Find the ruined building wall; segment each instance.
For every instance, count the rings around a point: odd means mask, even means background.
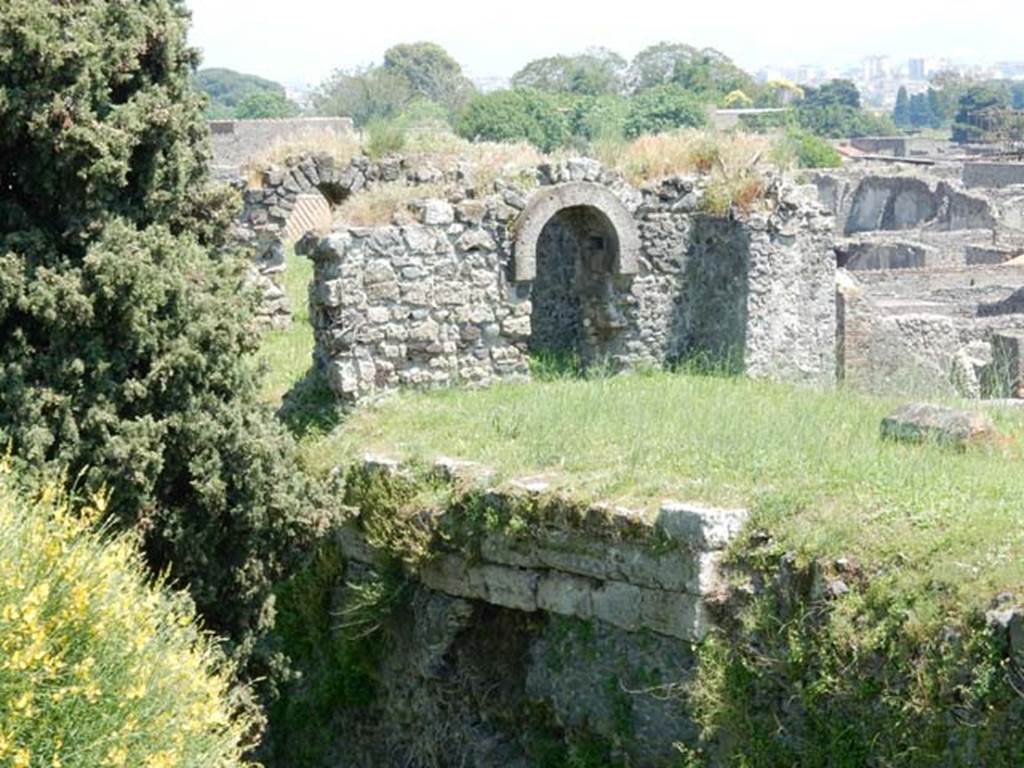
[[[277,119],[244,119],[214,120],[209,122],[214,172],[223,176],[232,176],[242,167],[276,144],[306,141],[323,138],[356,137],[355,128],[352,119],[341,117],[301,117]]]
[[[809,191],[779,186],[770,190],[768,210],[739,218],[709,216],[701,212],[704,191],[698,179],[674,179],[640,191],[591,160],[572,160],[538,170],[538,188],[531,192],[510,186],[481,199],[457,188],[447,200],[424,200],[416,207],[417,224],[369,229],[341,228],[315,247],[316,283],[312,301],[318,361],[338,395],[352,400],[399,385],[483,384],[502,377],[527,375],[527,353],[554,350],[576,355],[582,362],[620,369],[669,364],[694,356],[756,376],[817,383],[831,383],[835,372],[835,303],[831,221]]]
[[[993,390],[990,384],[993,339],[1024,327],[1024,270],[1016,261],[1024,252],[1024,228],[1020,227],[1021,196],[1013,190],[964,191],[956,181],[917,171],[911,173],[878,175],[864,172],[819,174],[813,177],[824,205],[834,211],[845,235],[836,241],[837,261],[842,268],[838,283],[839,376],[847,382],[867,391],[925,394],[937,392],[979,397]]]
[[[375,391],[400,386],[489,383],[498,377],[525,376],[530,304],[505,278],[500,252],[507,247],[504,224],[513,213],[511,209],[469,201],[457,206],[436,199],[423,204],[419,224],[338,231],[320,242],[314,253],[317,281],[311,296],[311,316],[317,340],[317,356],[335,393],[352,400]]]

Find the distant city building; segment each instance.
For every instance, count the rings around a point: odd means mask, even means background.
[[[921,58],[912,58],[908,60],[908,77],[912,80],[925,80],[927,73],[927,68],[925,59]]]

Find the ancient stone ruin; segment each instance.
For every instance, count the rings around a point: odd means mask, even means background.
[[[477,196],[471,188],[457,188],[445,199],[424,199],[414,206],[415,223],[369,228],[340,227],[313,247],[317,283],[311,297],[318,361],[338,395],[351,401],[400,385],[484,384],[503,377],[525,376],[530,352],[573,355],[586,365],[601,364],[616,369],[669,364],[697,356],[714,365],[787,380],[828,383],[834,379],[834,264],[831,249],[831,220],[807,191],[780,185],[771,190],[770,210],[741,218],[704,215],[700,209],[704,190],[699,179],[672,179],[639,190],[595,161],[579,159],[539,168],[535,188],[499,182],[495,191]]]
[[[284,267],[284,246],[311,232],[303,244],[317,265],[310,300],[316,339],[315,360],[340,398],[352,402],[399,386],[482,385],[502,378],[527,376],[530,354],[552,354],[615,370],[691,361],[761,377],[826,384],[839,380],[869,391],[946,392],[975,397],[1016,397],[1024,388],[1018,370],[1024,303],[1024,189],[1007,163],[957,163],[913,168],[860,166],[807,176],[811,188],[773,180],[762,206],[746,214],[711,215],[704,204],[707,182],[700,177],[671,178],[637,187],[593,160],[577,158],[478,184],[465,162],[442,169],[408,158],[334,160],[326,155],[305,155],[259,173],[259,184],[246,186],[239,232],[253,250],[253,278],[264,290],[263,318],[273,328],[288,325],[291,311],[277,278]],[[350,227],[333,213],[354,195],[389,185],[426,189],[401,220],[374,227]]]
[[[957,178],[959,166],[906,172],[889,169],[885,174],[860,169],[814,176],[823,204],[836,215],[838,280],[838,378],[872,392],[944,392],[972,397],[1004,397],[1019,386],[1005,374],[1011,370],[993,357],[1015,359],[1016,335],[1024,323],[1024,186],[967,190]]]

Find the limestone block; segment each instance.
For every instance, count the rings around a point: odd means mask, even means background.
[[[643,597],[643,591],[639,587],[619,582],[606,582],[592,592],[593,617],[627,630],[634,631],[639,628],[641,617],[641,604]]]
[[[580,577],[550,572],[546,572],[541,576],[537,586],[536,600],[538,609],[561,615],[572,616],[583,619],[589,619],[593,616],[592,593],[595,585],[592,581]]]
[[[486,586],[488,603],[504,607],[529,612],[537,611],[537,591],[539,575],[536,571],[493,565],[483,565],[477,569]]]
[[[531,332],[531,318],[528,316],[519,316],[517,317],[507,317],[501,324],[501,330],[504,335],[510,337],[517,339],[528,339]]]
[[[996,436],[995,426],[988,414],[919,402],[904,405],[883,419],[881,426],[882,438],[906,442],[919,442],[932,441],[961,447],[989,440]]]
[[[480,569],[469,568],[465,559],[455,555],[442,555],[431,560],[422,568],[419,575],[422,583],[429,588],[454,596],[487,601],[488,588]]]
[[[375,259],[369,261],[364,268],[364,275],[363,279],[364,285],[371,285],[384,282],[394,282],[397,278],[396,273],[391,264],[386,261]]]
[[[366,286],[366,295],[368,300],[376,302],[395,300],[399,298],[400,292],[399,283],[396,281],[382,282]]]
[[[661,506],[654,524],[670,538],[693,549],[703,550],[724,548],[737,534],[748,518],[748,512],[743,509],[725,509],[706,507],[698,504],[672,501],[667,501]]]
[[[430,199],[422,202],[419,211],[422,223],[426,225],[445,225],[453,223],[455,219],[455,214],[453,206],[445,200]]]
[[[642,590],[640,604],[640,614],[639,623],[643,626],[657,632],[679,638],[697,641],[705,636],[709,627],[709,622],[701,600],[698,596],[664,591]]]
[[[471,229],[462,234],[456,242],[457,248],[463,251],[483,251],[487,252],[494,251],[497,246],[492,236],[485,231],[480,229]]]

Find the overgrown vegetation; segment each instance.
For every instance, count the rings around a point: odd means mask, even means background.
[[[762,586],[756,596],[738,599],[721,615],[722,623],[699,649],[699,677],[686,702],[703,726],[704,748],[692,755],[697,765],[714,755],[722,764],[765,767],[825,765],[850,768],[872,764],[908,766],[1016,766],[1024,756],[1019,736],[1024,700],[1021,694],[1020,648],[1010,643],[1008,632],[989,625],[976,605],[950,602],[939,615],[931,615],[936,598],[949,584],[938,580],[912,591],[898,587],[892,574],[863,563],[799,562],[783,554],[777,543],[747,542],[736,548],[735,576],[757,578]]]
[[[209,628],[231,639],[230,652],[253,673],[264,674],[280,665],[261,644],[274,619],[271,588],[310,538],[318,511],[317,490],[300,471],[290,435],[259,402],[253,311],[256,297],[241,287],[243,263],[227,246],[228,223],[237,202],[226,189],[208,184],[206,135],[201,98],[190,78],[198,56],[186,43],[186,11],[181,0],[161,0],[141,6],[110,1],[58,5],[44,0],[11,0],[0,17],[0,232],[0,443],[10,447],[20,472],[68,477],[86,494],[109,488],[111,517],[119,527],[137,532],[149,566],[188,588]]]
[[[675,373],[582,377],[570,359],[544,359],[534,369],[534,384],[502,384],[488,390],[403,393],[357,411],[332,432],[306,441],[305,458],[314,472],[352,463],[367,449],[426,465],[440,453],[481,462],[497,470],[492,482],[538,475],[578,500],[599,499],[648,509],[665,498],[701,500],[717,505],[745,505],[754,513],[744,538],[733,546],[726,572],[734,591],[719,611],[720,626],[699,650],[698,682],[675,691],[704,728],[702,742],[684,747],[680,765],[703,765],[713,758],[735,766],[864,765],[879,760],[906,766],[1018,764],[1022,754],[1016,729],[1024,710],[1018,661],[1007,633],[994,631],[983,616],[998,593],[1012,605],[1024,581],[1018,502],[1024,492],[1019,441],[1024,434],[1024,416],[1004,409],[992,412],[1006,440],[988,448],[959,453],[937,444],[905,445],[880,440],[877,425],[895,401],[732,378]],[[471,496],[459,506],[459,530],[523,532],[539,522],[530,518],[502,518],[500,509],[473,505]],[[374,502],[397,525],[397,510],[436,509],[436,502],[415,497],[429,487],[413,483]],[[556,737],[535,742],[537,760],[582,759],[591,746],[607,758],[599,743],[575,745]],[[406,544],[392,536],[381,547],[398,558]],[[443,534],[449,545],[473,547],[453,530]],[[377,497],[363,489],[356,494],[360,503]]]
[[[285,89],[281,84],[254,75],[246,74],[223,68],[206,68],[195,73],[195,83],[207,96],[206,116],[212,119],[241,118],[275,118],[296,116],[299,112],[298,106],[287,98]]]
[[[438,452],[488,463],[504,477],[543,474],[553,483],[592,497],[641,505],[666,497],[748,505],[755,511],[755,526],[769,531],[786,549],[808,557],[851,557],[891,574],[891,587],[929,597],[917,610],[925,622],[924,605],[980,606],[998,592],[1024,582],[1020,553],[1024,543],[1016,522],[1016,501],[1024,491],[1017,440],[1024,434],[1024,417],[1000,410],[994,414],[1008,439],[1006,447],[963,455],[930,445],[910,447],[878,440],[878,424],[894,401],[739,379],[662,373],[502,385],[483,391],[403,393],[357,412],[336,431],[305,446],[306,461],[320,472],[370,449],[430,461]],[[586,417],[599,411],[601,420]]]
[[[153,585],[131,537],[101,535],[106,499],[102,494],[83,504],[72,504],[61,488],[47,485],[35,492],[17,492],[8,462],[0,462],[0,764],[22,768],[45,765],[84,768],[99,766],[209,766],[219,768],[247,765],[242,756],[256,728],[245,690],[232,688],[233,670],[211,636],[199,627],[188,596],[170,591],[162,581]]]

